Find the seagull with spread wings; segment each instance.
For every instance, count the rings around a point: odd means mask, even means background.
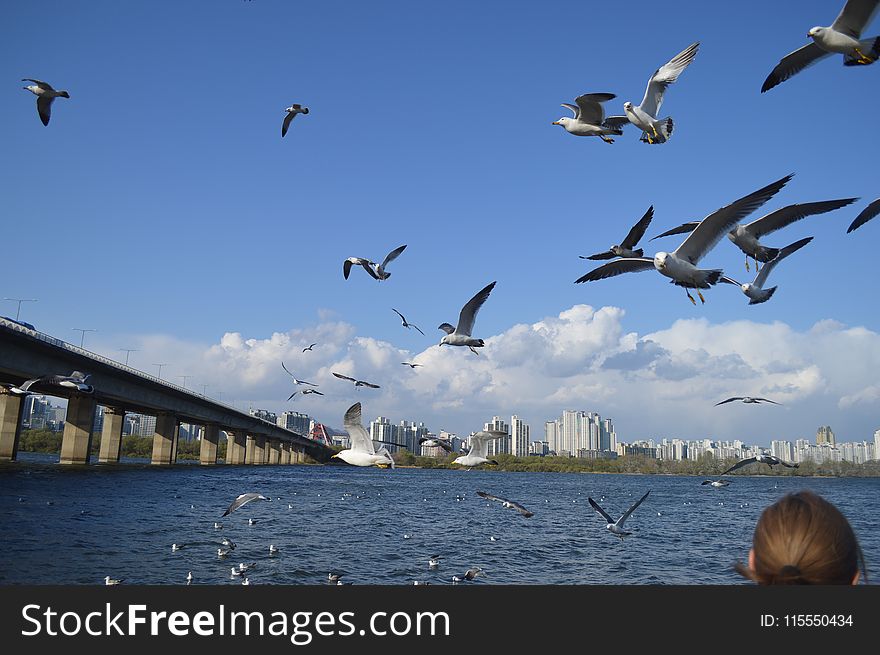
[[[448,453],[453,452],[453,447],[449,440],[436,437],[419,437],[419,445],[426,447],[440,447]]]
[[[457,457],[452,463],[470,467],[476,466],[483,463],[487,463],[497,465],[497,461],[488,459],[488,449],[489,441],[509,436],[507,432],[501,431],[480,431],[472,435],[469,439],[470,448],[467,454]]]
[[[689,292],[690,288],[696,289],[701,301],[706,302],[698,289],[706,289],[718,282],[724,272],[719,269],[701,269],[696,264],[716,245],[723,235],[746,216],[754,211],[770,199],[791,179],[792,175],[788,175],[714,212],[702,220],[677,249],[671,253],[658,252],[653,259],[644,257],[624,258],[607,263],[577,279],[575,283],[599,280],[629,272],[645,271],[653,268],[663,275],[670,278],[674,284],[685,288],[687,296],[693,304],[697,304]]]
[[[371,388],[380,388],[380,386],[366,381],[361,380],[348,376],[334,372],[331,373],[336,377],[348,381],[353,382],[356,388],[363,386]]]
[[[402,326],[406,328],[411,328],[409,327],[415,328],[418,332],[424,336],[424,332],[417,326],[413,324],[408,322],[404,316],[396,309],[392,308],[393,311],[401,318],[402,322]]]
[[[300,391],[295,391],[289,396],[287,400],[289,401],[297,395],[297,393],[302,393],[302,395],[314,394],[319,395],[324,395],[324,393],[311,388],[306,388]]]
[[[91,376],[78,371],[74,371],[69,375],[57,375],[49,374],[30,379],[18,386],[9,387],[14,394],[20,395],[31,393],[30,390],[34,385],[52,385],[74,390],[81,393],[90,394],[94,392],[94,387],[85,381]]]
[[[763,288],[768,276],[779,262],[811,241],[814,237],[807,237],[778,250],[778,254],[761,268],[752,283],[740,283],[727,276],[721,276],[720,282],[739,286],[745,295],[750,299],[749,305],[764,303],[771,298],[777,288],[776,286],[767,289]]]
[[[400,364],[409,366],[413,369],[417,367],[423,366],[422,364],[411,362],[403,362]]]
[[[447,333],[442,337],[438,346],[446,345],[457,346],[469,346],[471,351],[476,353],[475,348],[484,346],[484,340],[473,338],[472,333],[477,313],[488,298],[496,283],[494,280],[472,297],[464,306],[460,312],[458,323],[455,327],[448,323],[443,323],[437,328]]]
[[[728,474],[733,471],[753,463],[763,463],[769,465],[772,471],[774,466],[779,465],[790,468],[799,468],[799,463],[789,463],[773,455],[760,454],[752,457],[741,460],[725,471],[721,475],[723,476]]]
[[[59,97],[70,98],[69,92],[62,90],[56,90],[49,84],[39,80],[28,78],[23,78],[22,81],[28,81],[35,84],[23,87],[23,88],[30,91],[37,96],[37,107],[39,116],[44,126],[48,126],[51,115],[51,107],[55,98]]]
[[[562,102],[562,106],[573,111],[574,117],[562,117],[552,123],[554,125],[560,125],[569,133],[578,136],[598,136],[608,144],[615,141],[607,135],[622,135],[624,131],[618,126],[612,126],[605,124],[605,112],[602,104],[615,98],[615,94],[607,93],[594,93],[579,95],[575,100],[576,105]]]
[[[291,104],[293,105],[285,109],[286,114],[283,120],[282,127],[282,137],[285,136],[293,119],[294,119],[297,114],[309,114],[309,109],[299,104]]]
[[[353,405],[345,412],[343,425],[350,438],[351,447],[335,454],[330,458],[338,458],[352,465],[362,467],[368,466],[395,467],[393,458],[388,450],[384,446],[377,451],[370,436],[362,424],[361,411],[361,403],[359,402]]]
[[[606,529],[617,536],[622,539],[625,536],[633,534],[624,530],[624,524],[627,519],[634,511],[649,495],[650,490],[635,503],[615,521],[612,517],[608,514],[589,496],[588,501],[593,508],[607,521]]]
[[[516,502],[481,491],[476,491],[477,495],[488,500],[500,502],[503,507],[514,509],[527,519],[531,517],[535,514],[520,504]]]
[[[589,256],[579,256],[580,258],[592,260],[605,260],[617,257],[625,258],[642,257],[644,253],[642,249],[634,249],[638,242],[643,236],[649,225],[653,217],[654,210],[652,205],[642,217],[630,230],[622,242],[618,245],[613,245],[606,251]]]
[[[314,346],[318,344],[317,343],[313,343],[308,346],[309,347],[304,347],[302,350],[303,353],[307,351],[312,351]]]
[[[880,198],[871,203],[861,212],[847,229],[847,233],[850,233],[879,214],[880,214]]]
[[[266,497],[261,494],[253,492],[245,493],[238,496],[236,498],[225,511],[221,516],[226,516],[249,502],[256,500],[263,500],[270,501],[270,498]]]
[[[847,0],[842,10],[830,27],[817,26],[810,29],[806,36],[814,41],[785,56],[767,77],[762,86],[761,93],[765,92],[798,73],[802,70],[835,53],[843,54],[843,66],[855,66],[873,64],[880,56],[880,37],[861,39],[861,33],[876,14],[880,0]]]
[[[694,60],[700,44],[697,42],[692,44],[654,72],[649,80],[641,105],[635,106],[630,102],[623,103],[625,115],[608,117],[606,124],[620,127],[628,122],[643,130],[640,141],[652,144],[665,143],[671,136],[673,129],[672,117],[657,118],[663,100],[665,91]]]
[[[732,397],[719,402],[714,405],[717,406],[732,402],[741,401],[745,404],[753,404],[768,403],[780,405],[780,403],[764,398],[745,396],[743,397]]]

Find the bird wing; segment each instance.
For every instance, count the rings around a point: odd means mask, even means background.
[[[799,468],[799,464],[795,462],[796,463],[789,463],[784,461],[780,459],[779,463],[786,467],[791,468]]]
[[[721,477],[733,471],[749,464],[753,463],[757,461],[757,457],[752,457],[740,461],[735,464],[731,467],[724,471],[719,477]]]
[[[376,272],[370,264],[372,263],[366,260],[360,260],[359,265],[363,267],[367,272],[370,276],[377,280],[381,279]]]
[[[452,334],[455,330],[455,327],[448,323],[443,323],[437,328],[441,330],[442,330],[448,334]]]
[[[513,508],[526,518],[533,517],[534,513],[530,511],[520,504],[516,502],[512,501],[508,501]]]
[[[879,214],[880,214],[880,198],[871,203],[861,212],[847,229],[847,233],[850,233]]]
[[[719,278],[719,282],[724,283],[725,283],[737,286],[742,286],[740,282],[739,282],[734,279],[727,276],[723,276]]]
[[[51,112],[51,106],[54,98],[42,95],[37,97],[37,101],[36,102],[39,115],[44,126],[48,126]]]
[[[696,41],[655,71],[649,80],[644,97],[639,108],[656,119],[663,100],[663,95],[668,86],[672,84],[695,57],[700,43]]]
[[[580,111],[578,107],[574,105],[567,103],[562,103],[561,106],[565,107],[571,110],[573,114],[575,119],[577,119],[579,115]]]
[[[460,313],[457,326],[454,331],[462,335],[471,336],[472,331],[477,313],[490,294],[496,283],[497,282],[493,281],[476,294],[465,304]],[[441,324],[440,329],[444,329]]]
[[[777,264],[784,258],[803,247],[813,239],[813,237],[807,237],[791,244],[779,250],[776,256],[771,261],[764,264],[754,279],[753,285],[763,288],[768,277]]]
[[[52,86],[46,82],[30,78],[22,78],[22,81],[29,81],[34,83],[42,89],[50,91],[54,90]]]
[[[715,246],[725,233],[729,231],[732,227],[771,198],[792,178],[790,174],[716,211],[703,219],[679,247],[674,251],[674,255],[696,265],[704,255]]]
[[[575,281],[575,283],[579,283],[607,278],[623,274],[629,272],[637,272],[654,268],[654,259],[643,258],[625,258],[616,260],[603,265],[589,272]]]
[[[39,376],[41,377],[31,379],[26,381],[18,387],[21,391],[26,392],[35,384],[47,381],[51,376]]]
[[[452,452],[453,448],[451,444],[446,440],[444,439],[437,439],[436,442],[439,446],[447,452]]]
[[[382,263],[381,267],[384,269],[388,264],[399,256],[403,251],[406,247],[406,244],[393,250],[387,254]]]
[[[653,217],[654,210],[652,205],[642,217],[631,229],[620,245],[631,250],[635,247],[646,231]]]
[[[575,101],[579,109],[577,120],[593,125],[602,125],[605,115],[604,109],[601,103],[608,101],[616,97],[614,94],[606,93],[594,93],[590,94],[584,94],[576,98]]]
[[[380,385],[375,384],[364,381],[358,381],[359,385],[361,386],[365,386],[371,388],[380,388]]]
[[[393,308],[392,309],[401,319],[404,323],[405,325],[406,321],[406,320],[404,316],[397,310]]]
[[[852,204],[857,198],[844,199],[794,204],[772,212],[744,226],[750,234],[758,238],[773,232],[810,215],[825,213]]]
[[[302,349],[302,352],[305,352],[310,350],[316,345],[318,344],[314,343],[307,347]]]
[[[357,402],[348,409],[344,416],[344,427],[351,439],[351,449],[372,454],[376,454],[375,447],[366,430],[362,424],[361,413],[361,403]]]
[[[732,397],[725,400],[719,402],[715,404],[715,406],[741,400],[744,398],[742,397]]]
[[[413,324],[408,324],[412,327],[415,328],[418,332],[424,336],[425,336],[424,332],[417,326]]]
[[[604,260],[613,259],[617,256],[613,251],[609,250],[604,252],[599,253],[589,256],[578,256],[581,258],[595,261],[600,260]]]
[[[471,446],[468,454],[485,458],[488,454],[488,441],[508,436],[506,432],[494,431],[481,431],[476,433],[470,438]]]
[[[351,271],[352,263],[350,260],[346,259],[343,263],[343,269],[344,279],[348,279]]]
[[[653,240],[669,236],[691,232],[699,225],[699,221],[694,221],[692,222],[687,222],[680,225],[650,239]]]
[[[651,491],[649,491],[643,496],[635,503],[618,519],[617,523],[618,527],[623,527],[625,521],[643,501],[647,498]]]
[[[505,502],[509,502],[508,500],[482,491],[477,491],[476,494],[481,497],[485,498],[485,499],[504,503]]]
[[[296,379],[294,375],[288,370],[282,360],[282,366],[285,371],[295,380]]]
[[[841,32],[859,40],[862,31],[871,21],[880,6],[877,0],[847,0],[841,12],[835,20],[831,27],[833,30]]]
[[[288,398],[287,401],[290,401],[296,394],[297,396],[298,391],[294,391]]]
[[[629,124],[629,118],[625,115],[615,115],[606,117],[603,123],[603,126],[610,127],[616,129],[622,129],[624,125]]]
[[[260,499],[267,500],[266,497],[258,493],[251,492],[239,495],[230,505],[223,514],[222,517],[227,515],[244,505],[253,500]]]
[[[357,382],[358,381],[354,378],[347,376],[334,372],[331,373],[337,378],[353,382]]]
[[[295,117],[297,112],[287,112],[287,113],[283,120],[281,133],[283,138],[285,136],[288,130],[290,124]]]
[[[770,403],[780,405],[780,403],[764,398],[755,398],[757,401]]]
[[[588,501],[593,508],[605,519],[607,523],[614,523],[614,521],[594,500],[590,497],[588,497]]]
[[[805,68],[832,54],[824,50],[815,43],[812,42],[785,56],[770,73],[762,85],[761,92],[765,92],[788,79]]]
[[[316,390],[309,389],[305,390],[308,391],[310,393],[312,393],[320,395],[325,395],[324,393]]]

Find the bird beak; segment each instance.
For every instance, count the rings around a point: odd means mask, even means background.
[[[560,122],[559,121],[555,121],[550,124],[554,125],[560,125]]]
[[[338,453],[333,455],[330,457],[332,458],[330,459],[339,457]]]

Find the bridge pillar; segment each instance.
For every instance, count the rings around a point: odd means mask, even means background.
[[[217,462],[217,456],[219,436],[219,426],[215,424],[205,424],[203,433],[200,444],[200,464],[205,465],[215,465]]]
[[[120,456],[122,437],[122,432],[124,424],[125,410],[121,408],[105,406],[104,415],[103,428],[100,441],[99,456],[99,463],[118,463]]]
[[[268,463],[273,465],[277,465],[281,463],[281,443],[280,439],[272,439],[269,443]]]
[[[294,446],[293,451],[294,463],[298,464],[303,462],[303,453],[300,446]]]
[[[254,435],[253,439],[254,443],[252,464],[259,465],[263,465],[267,463],[266,435]]]
[[[177,420],[176,415],[165,413],[159,413],[156,417],[156,423],[155,432],[153,438],[153,447],[151,464],[156,465],[171,465],[174,461],[174,455],[176,454]]]
[[[0,461],[12,461],[16,459],[21,429],[21,413],[23,401],[23,397],[15,394],[0,392]]]
[[[177,462],[178,448],[180,440],[180,424],[179,422],[175,424],[173,441],[172,442],[172,448],[170,464],[174,464]]]
[[[291,462],[291,451],[289,442],[282,442],[280,445],[280,465],[289,465]]]
[[[237,465],[244,464],[246,459],[246,433],[240,430],[235,432],[227,430],[228,437],[227,446],[226,464]]]
[[[93,396],[89,395],[74,395],[69,399],[66,413],[62,440],[60,462],[62,464],[85,464],[89,463],[92,432],[97,404]]]

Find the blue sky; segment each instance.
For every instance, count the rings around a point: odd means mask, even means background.
[[[811,438],[826,422],[845,440],[867,440],[880,425],[880,342],[873,261],[880,221],[846,235],[846,227],[866,204],[879,196],[875,151],[880,65],[844,69],[839,56],[820,62],[763,95],[760,84],[782,56],[807,43],[807,29],[834,21],[842,2],[665,3],[662,18],[642,1],[614,11],[604,4],[345,2],[306,3],[226,0],[221,2],[129,3],[4,3],[0,10],[1,91],[4,275],[0,297],[38,298],[22,306],[22,319],[76,344],[84,327],[90,349],[123,360],[129,347],[133,366],[171,378],[248,405],[301,409],[334,426],[353,399],[363,399],[365,416],[416,419],[465,434],[496,414],[519,413],[540,437],[544,422],[567,408],[598,411],[615,419],[620,438],[717,436],[767,444],[771,438]],[[643,244],[647,254],[677,247],[680,239],[646,240],[683,221],[694,220],[793,171],[795,179],[752,218],[792,203],[859,196],[851,207],[801,221],[765,239],[777,247],[811,235],[815,240],[772,273],[779,290],[770,302],[752,307],[735,287],[715,287],[699,307],[653,271],[575,286],[591,264],[578,258],[617,243],[651,204],[656,212]],[[667,92],[662,114],[675,118],[675,136],[661,147],[642,144],[633,128],[611,145],[567,133],[550,123],[568,112],[558,105],[586,92],[615,92],[608,113],[621,113],[624,100],[640,101],[652,71],[694,41],[702,42],[696,60]],[[499,281],[477,320],[475,334],[491,341],[481,357],[437,347],[439,322],[454,322],[463,303],[492,279]],[[343,281],[341,261],[351,255],[377,259],[404,242],[408,246],[380,284],[358,271]],[[49,127],[41,125],[23,77],[42,79],[71,93],[55,102]],[[725,239],[702,262],[747,280],[741,253]],[[280,359],[304,379],[320,382],[329,395],[284,404],[290,385]],[[743,406],[710,409],[725,396],[776,393],[786,409]],[[384,384],[381,393],[355,392],[328,374],[333,369]],[[295,101],[311,108],[280,138],[283,109]],[[404,330],[390,307],[397,307],[428,336]],[[301,357],[300,346],[324,338],[313,359]],[[427,363],[415,373],[399,365],[402,357]],[[14,316],[16,304],[4,300],[0,313]],[[876,19],[863,36],[880,33]]]

